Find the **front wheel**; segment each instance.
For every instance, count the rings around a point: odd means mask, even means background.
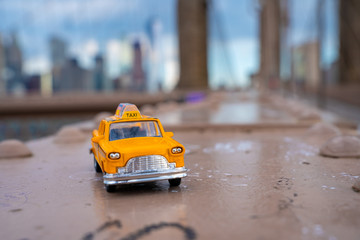
[[[173,179],[169,179],[169,181],[168,179],[170,186],[179,186],[181,182],[181,178],[177,178]]]
[[[101,173],[102,171],[102,170],[95,157],[94,158],[94,168],[97,173]]]
[[[116,185],[105,185],[106,189],[106,191],[110,193],[115,192],[116,188]]]

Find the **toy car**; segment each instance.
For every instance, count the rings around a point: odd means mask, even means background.
[[[116,185],[147,182],[161,180],[168,180],[171,186],[179,186],[182,178],[187,176],[187,170],[184,165],[184,155],[185,147],[173,139],[172,140],[173,132],[165,132],[159,120],[151,117],[142,115],[135,105],[127,103],[120,103],[114,116],[103,119],[100,123],[98,130],[93,130],[91,142],[92,146],[90,150],[94,157],[94,164],[95,172],[103,172],[103,181],[108,192],[114,192]]]

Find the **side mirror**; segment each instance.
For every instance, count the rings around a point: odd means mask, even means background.
[[[96,143],[97,143],[105,137],[102,135],[97,135],[99,136],[94,136],[91,140]]]
[[[99,133],[97,129],[96,129],[92,131],[92,136],[94,137],[99,135]]]
[[[168,137],[173,137],[174,136],[173,132],[165,132],[165,135]]]

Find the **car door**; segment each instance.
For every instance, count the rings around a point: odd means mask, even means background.
[[[92,143],[94,144],[95,153],[93,154],[96,154],[96,159],[97,159],[99,164],[102,168],[103,164],[103,162],[105,158],[106,157],[104,152],[101,147],[101,141],[104,141],[102,140],[98,141],[100,142],[96,142]],[[99,127],[98,132],[99,136],[104,136],[105,130],[105,120],[101,121]]]

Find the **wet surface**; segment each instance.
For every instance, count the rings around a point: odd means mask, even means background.
[[[158,118],[163,119],[164,125],[191,124],[195,123],[216,124],[248,124],[271,123],[295,123],[296,119],[288,113],[283,110],[277,109],[271,104],[255,101],[256,97],[254,95],[253,99],[248,99],[240,101],[227,101],[219,103],[208,102],[191,104],[173,111],[158,114]]]
[[[118,187],[115,193],[110,194],[105,191],[101,174],[96,174],[92,167],[92,159],[88,152],[89,143],[55,144],[52,137],[34,141],[28,144],[35,156],[27,159],[1,159],[0,215],[1,229],[1,239],[157,239],[164,238],[183,239],[260,239],[358,239],[360,219],[360,195],[351,189],[353,182],[359,178],[360,159],[331,159],[318,156],[318,149],[304,141],[302,132],[291,131],[285,134],[272,131],[264,131],[257,133],[244,133],[240,132],[226,133],[209,132],[175,132],[175,138],[186,146],[186,166],[190,169],[188,177],[184,179],[180,187],[169,187],[167,181]]]
[[[342,118],[328,112],[321,112],[316,109],[294,100],[285,99],[274,95],[259,95],[258,93],[249,91],[240,93],[224,93],[210,94],[206,100],[202,102],[182,105],[181,104],[175,105],[171,104],[167,107],[158,107],[154,115],[160,118],[165,126],[201,124],[212,125],[224,125],[228,124],[233,125],[259,125],[274,124],[278,125],[312,124],[322,120],[342,125],[349,125],[356,128],[356,124],[353,124]]]
[[[251,131],[203,128],[175,132],[174,138],[186,146],[185,163],[190,172],[179,187],[169,187],[168,181],[122,186],[114,193],[107,193],[102,181],[102,175],[94,172],[92,155],[89,155],[90,133],[86,133],[87,140],[69,143],[56,143],[55,136],[29,141],[27,145],[34,155],[28,158],[0,159],[0,239],[184,239],[317,239],[321,240],[360,239],[360,194],[351,188],[360,178],[360,158],[327,158],[319,155],[319,148],[326,139],[320,134],[309,134],[305,128],[255,128]],[[229,123],[254,122],[259,124],[278,117],[284,121],[293,121],[294,116],[285,111],[269,107],[266,114],[248,100],[248,109],[241,103],[235,103],[232,97],[210,111],[198,112],[199,108],[185,107],[167,114],[190,112],[178,121],[188,121]],[[231,120],[223,115],[232,109],[238,111]]]

